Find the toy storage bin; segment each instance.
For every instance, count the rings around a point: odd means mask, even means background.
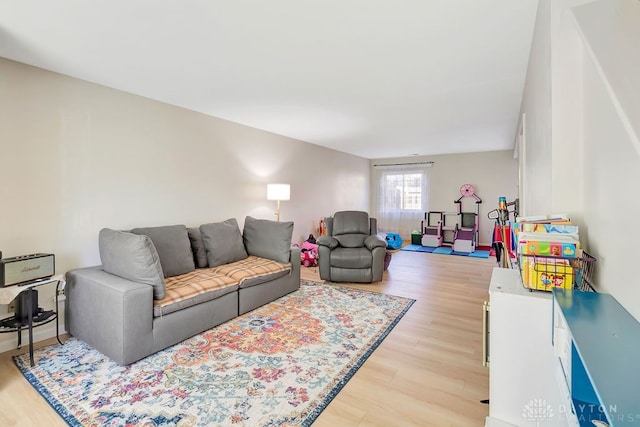
[[[581,250],[581,256],[572,258],[556,257],[547,257],[535,255],[520,254],[519,263],[523,285],[527,288],[533,290],[551,291],[555,287],[563,289],[578,289],[582,290],[593,291],[592,282],[593,269],[596,258]]]
[[[569,289],[573,288],[573,280],[574,272],[569,260],[560,258],[529,256],[523,255],[521,259],[521,269],[522,279],[524,286],[530,289],[549,291],[554,287]]]
[[[411,244],[416,245],[421,245],[421,243],[422,235],[418,232],[412,232],[411,237]]]
[[[572,261],[575,273],[575,288],[584,291],[594,291],[593,286],[593,277],[596,259],[585,251],[582,251],[582,256]]]

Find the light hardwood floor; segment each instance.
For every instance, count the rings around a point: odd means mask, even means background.
[[[483,426],[489,407],[479,401],[488,398],[488,369],[482,366],[482,302],[488,299],[488,285],[495,260],[400,251],[394,252],[390,266],[381,283],[365,285],[350,285],[358,288],[412,298],[416,300],[413,306],[314,423],[314,427],[359,426],[433,426],[442,427]],[[0,355],[0,426],[62,426],[66,425],[21,375],[11,360],[12,351]],[[303,268],[302,279],[319,281],[317,268]]]

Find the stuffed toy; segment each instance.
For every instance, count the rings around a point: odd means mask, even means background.
[[[387,233],[386,237],[387,245],[387,249],[400,249],[402,246],[403,240],[399,234],[395,233]]]

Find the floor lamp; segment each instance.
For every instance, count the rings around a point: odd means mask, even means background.
[[[277,200],[277,210],[276,214],[277,218],[277,221],[280,221],[280,200],[290,200],[290,184],[267,184],[267,200]]]

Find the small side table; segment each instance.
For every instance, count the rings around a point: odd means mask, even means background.
[[[56,324],[56,337],[59,343],[62,344],[59,334],[58,297],[60,290],[63,289],[66,283],[62,275],[55,275],[48,279],[39,280],[23,285],[17,285],[4,288],[0,288],[0,304],[8,304],[21,294],[26,294],[27,302],[27,319],[18,319],[15,315],[0,320],[0,333],[8,333],[17,332],[18,336],[18,344],[17,348],[21,348],[22,328],[26,326],[28,328],[29,340],[29,345],[30,365],[34,367],[33,350],[33,328],[47,324],[55,320]],[[32,297],[34,288],[48,284],[56,282],[55,303],[55,309],[52,314],[43,311],[37,307],[35,318]]]

